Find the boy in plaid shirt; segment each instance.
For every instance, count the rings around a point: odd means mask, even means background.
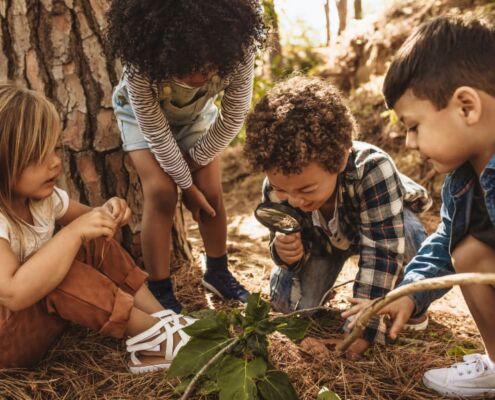
[[[423,226],[415,214],[428,208],[431,201],[425,189],[399,172],[388,154],[371,144],[352,140],[356,130],[355,120],[336,89],[322,80],[314,78],[295,77],[277,85],[260,101],[248,118],[245,154],[255,170],[261,170],[267,175],[263,187],[263,200],[284,202],[307,213],[319,232],[313,245],[323,249],[320,254],[305,255],[300,233],[286,235],[272,232],[270,248],[274,264],[270,285],[273,306],[283,312],[313,307],[323,304],[347,258],[355,254],[359,255],[359,268],[353,288],[354,301],[367,300],[382,296],[395,287],[404,263],[413,256],[426,236]],[[355,342],[350,350],[350,354],[361,354],[373,341],[384,342],[385,325],[376,317],[364,331],[363,338]]]

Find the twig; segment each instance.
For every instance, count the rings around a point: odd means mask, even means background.
[[[435,278],[426,279],[397,288],[391,291],[384,297],[377,299],[366,308],[356,321],[354,327],[350,333],[337,348],[340,353],[344,353],[352,344],[357,339],[361,337],[362,333],[371,317],[384,307],[398,298],[412,294],[412,293],[438,289],[447,288],[457,285],[488,284],[495,284],[495,273],[461,273]]]
[[[306,314],[311,313],[318,311],[324,310],[325,311],[331,310],[329,307],[325,306],[318,306],[316,307],[298,310],[292,312],[287,314],[282,314],[283,317],[288,318],[302,314]]]
[[[187,387],[185,391],[180,400],[187,400],[192,393],[195,386],[200,377],[206,372],[206,370],[222,357],[223,355],[229,351],[241,340],[238,336],[237,338],[233,338],[229,344],[223,348],[204,365],[195,375]]]

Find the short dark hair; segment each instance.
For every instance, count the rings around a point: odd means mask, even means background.
[[[113,55],[121,58],[125,66],[131,67],[129,71],[137,71],[152,81],[157,82],[174,77],[182,77],[198,72],[204,72],[206,68],[213,67],[221,77],[232,73],[246,57],[265,44],[266,30],[259,0],[112,0],[107,16],[109,23],[106,35],[107,44]]]
[[[356,131],[356,122],[338,90],[332,85],[320,78],[308,78],[297,76],[280,83],[273,88],[260,100],[247,118],[246,139],[244,150],[245,155],[255,171],[265,171],[274,170],[286,175],[300,172],[310,163],[316,161],[326,170],[333,173],[338,172],[342,166],[346,152],[352,145],[352,139]]]
[[[393,108],[395,104],[408,89],[412,89],[414,95],[420,98],[429,100],[439,109],[446,107],[455,90],[461,86],[469,86],[483,91],[495,97],[495,31],[494,26],[478,18],[471,17],[464,17],[444,16],[433,19],[423,24],[413,33],[407,39],[392,62],[385,77],[383,88],[386,103],[389,108]]]

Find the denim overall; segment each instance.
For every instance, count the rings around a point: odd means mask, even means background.
[[[405,278],[400,286],[422,279],[442,276],[455,273],[452,263],[451,254],[457,244],[468,234],[469,230],[475,180],[478,179],[470,163],[466,163],[446,177],[442,190],[442,196],[443,202],[441,210],[441,223],[436,232],[428,237],[419,250],[417,256],[405,267]],[[493,156],[480,176],[480,184],[485,194],[485,203],[490,220],[495,226],[495,156]],[[417,293],[411,296],[415,302],[416,308],[414,316],[424,313],[431,303],[445,294],[450,289],[441,289]]]
[[[214,102],[219,93],[228,86],[228,79],[223,79],[215,75],[201,87],[195,88],[189,87],[174,80],[168,80],[152,86],[158,98],[162,112],[168,122],[173,135],[182,151],[187,151],[205,134],[216,119],[218,110]],[[121,79],[112,96],[112,101],[122,139],[124,151],[130,151],[150,148],[140,130],[131,105],[124,79]]]

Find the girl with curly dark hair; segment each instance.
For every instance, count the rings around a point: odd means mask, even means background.
[[[113,0],[109,12],[108,43],[114,54],[122,59],[124,67],[122,78],[114,92],[113,103],[122,137],[124,150],[128,152],[143,185],[144,205],[141,236],[145,266],[150,275],[149,287],[163,306],[180,313],[181,307],[173,292],[170,277],[170,252],[171,230],[178,197],[177,186],[182,190],[184,203],[198,223],[205,247],[206,272],[203,279],[203,286],[224,298],[245,301],[249,292],[228,271],[226,240],[226,214],[223,202],[218,155],[239,132],[251,103],[255,51],[263,44],[266,32],[258,0]],[[221,91],[223,96],[219,113],[214,101]]]

